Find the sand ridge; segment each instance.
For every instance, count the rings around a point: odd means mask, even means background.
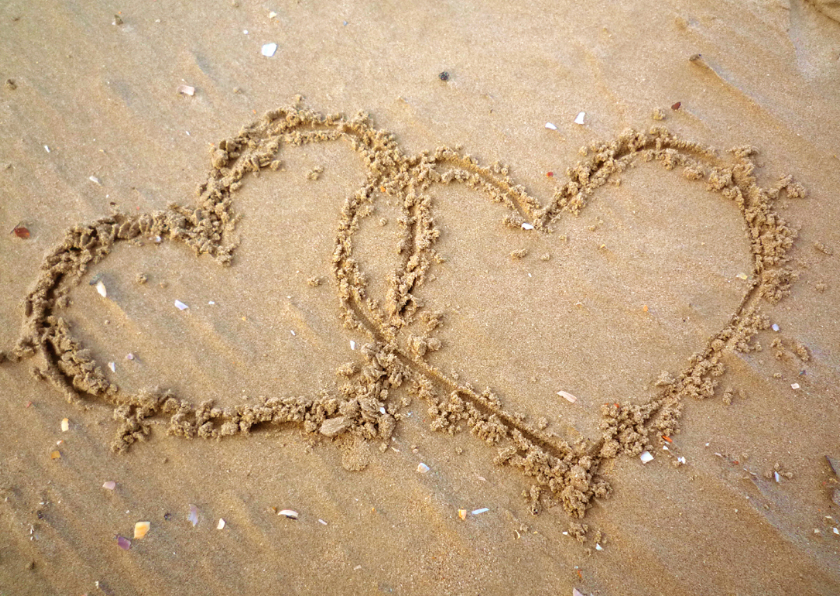
[[[63,242],[45,257],[39,277],[25,300],[25,317],[17,346],[0,356],[12,364],[40,354],[44,365],[32,369],[37,377],[50,381],[71,402],[99,401],[112,405],[119,429],[111,447],[122,452],[151,432],[152,424],[168,418],[167,432],[180,437],[220,438],[248,432],[259,425],[295,426],[314,436],[336,437],[345,447],[345,466],[356,469],[364,467],[361,444],[389,440],[412,397],[426,401],[433,430],[456,432],[464,427],[498,451],[495,462],[519,469],[536,484],[530,492],[535,506],[561,504],[570,515],[582,517],[595,500],[609,495],[609,484],[600,473],[603,463],[622,454],[635,455],[676,435],[685,397],[712,397],[725,370],[721,357],[729,350],[754,350],[753,336],[770,325],[760,308],[761,301],[779,302],[795,279],[787,257],[796,235],[773,210],[773,202],[782,192],[791,198],[804,197],[804,189],[786,176],[767,189],[757,185],[752,147],[733,148],[725,160],[710,148],[677,138],[659,125],[646,132],[626,130],[613,141],[593,144],[581,151],[586,159],[566,171],[567,179],[544,205],[514,182],[503,165],[481,166],[473,157],[445,146],[414,156],[404,156],[392,134],[374,128],[368,116],[322,115],[295,105],[270,112],[212,150],[209,178],[199,186],[196,207],[170,205],[166,210],[131,216],[118,214],[69,229]],[[521,233],[550,235],[552,222],[568,214],[578,214],[603,185],[615,179],[637,160],[654,161],[669,170],[680,167],[687,181],[704,181],[708,189],[737,204],[745,224],[753,258],[753,270],[748,289],[725,328],[713,335],[676,376],[663,376],[657,393],[642,405],[607,404],[602,407],[602,436],[573,444],[506,409],[501,399],[488,389],[480,391],[449,376],[430,364],[425,355],[444,347],[434,333],[445,321],[446,313],[429,311],[415,294],[442,258],[434,249],[439,232],[429,191],[434,185],[463,183],[508,208],[504,223]],[[370,339],[361,349],[363,361],[342,366],[337,373],[347,379],[338,393],[301,397],[272,397],[255,406],[216,407],[211,399],[196,405],[158,388],[129,394],[106,378],[100,365],[75,337],[61,313],[88,268],[106,258],[116,243],[154,237],[184,242],[198,255],[206,254],[223,265],[232,265],[237,245],[234,195],[250,175],[259,176],[262,169],[281,169],[280,148],[335,140],[349,141],[366,167],[366,183],[345,201],[335,238],[332,271],[345,326],[363,331]],[[362,219],[373,216],[376,202],[386,195],[400,202],[399,264],[389,277],[386,297],[368,296],[364,265],[353,253],[353,240]]]

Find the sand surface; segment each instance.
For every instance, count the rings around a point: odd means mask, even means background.
[[[206,3],[5,2],[0,7],[0,400],[0,594],[573,594],[838,594],[840,588],[840,485],[825,456],[840,459],[840,10],[826,1],[551,3],[401,3],[373,6],[213,1]]]

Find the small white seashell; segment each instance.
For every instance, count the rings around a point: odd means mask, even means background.
[[[424,474],[428,472],[431,469],[427,465],[423,463],[419,463],[417,467],[417,472]]]
[[[224,529],[226,523],[224,519],[220,518],[218,523],[217,525],[217,529],[220,530]]]
[[[298,512],[293,510],[282,510],[278,512],[278,515],[282,515],[288,518],[289,519],[297,520],[298,518]]]
[[[800,385],[797,383],[793,383],[792,385],[791,383],[791,388],[795,390],[796,390],[800,389]]]
[[[385,406],[381,406],[379,409],[379,412],[384,415],[385,414],[387,413],[385,408],[383,407]]]
[[[290,330],[290,332],[292,336],[296,336],[296,334],[294,330]]]
[[[108,365],[112,372],[116,372],[116,369],[115,362],[109,362]]]
[[[183,84],[178,86],[177,91],[180,94],[191,96],[194,96],[195,92],[195,88],[188,85]]]
[[[69,420],[68,418],[64,418],[61,422],[61,428],[62,432],[67,432],[69,429]]]
[[[577,116],[574,121],[577,124],[582,125],[584,124],[585,112],[580,112]]]
[[[602,546],[601,545],[596,543],[596,545],[595,547],[597,551],[602,551],[604,550]]]
[[[534,226],[532,224],[528,223],[522,223],[521,227],[526,230],[533,230],[534,228]]]
[[[187,305],[179,300],[175,299],[174,304],[179,310],[185,310],[189,308],[188,305]]]
[[[473,515],[479,515],[485,513],[489,511],[489,508],[481,508],[471,511],[472,516]]]
[[[101,487],[107,490],[114,490],[117,484],[113,481],[106,481]]]
[[[774,478],[777,483],[780,483],[780,476],[778,472],[774,472]]]
[[[276,16],[277,18],[277,13],[273,11],[270,11],[268,15],[269,20],[270,19],[274,19]]]
[[[682,464],[686,464],[686,458],[683,456],[681,456],[677,458],[680,463]]]
[[[649,451],[645,451],[641,453],[640,458],[642,462],[646,464],[654,459],[653,455],[648,452]]]
[[[199,522],[198,510],[192,503],[189,507],[188,521],[191,523],[194,528]]]
[[[100,180],[95,176],[91,176],[93,175],[89,176],[89,180],[94,183],[100,186],[102,186],[102,184]]]
[[[545,128],[551,130],[557,130],[557,126],[550,122],[548,122],[545,124]]]
[[[276,43],[268,43],[263,45],[261,51],[262,55],[268,57],[272,57],[275,53],[278,47]]]
[[[356,348],[356,342],[352,340],[351,339],[350,344],[351,350],[355,350]]]
[[[564,398],[571,403],[575,403],[577,401],[577,397],[565,391],[560,391],[556,394]]]
[[[840,534],[840,530],[836,527],[834,527],[833,529],[832,527],[833,533],[838,534]]]
[[[44,149],[45,149],[47,153],[50,153],[51,151],[48,145],[44,145]]]
[[[772,330],[776,332],[780,331],[780,329],[779,325],[774,323],[772,326]]]
[[[107,290],[104,284],[100,279],[96,284],[95,287],[97,291],[103,298],[107,297]]]
[[[319,520],[317,521],[323,525],[328,525],[327,522],[321,519],[317,519]]]
[[[210,301],[209,300],[208,305],[215,305],[215,302],[214,301]]]

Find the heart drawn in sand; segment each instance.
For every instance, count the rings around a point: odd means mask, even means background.
[[[794,198],[805,192],[787,176],[768,189],[757,185],[752,147],[735,148],[725,160],[709,148],[680,139],[659,126],[644,132],[626,131],[612,141],[592,145],[545,205],[514,183],[503,166],[482,167],[474,158],[445,147],[415,156],[404,156],[390,133],[375,129],[363,113],[351,119],[290,107],[270,112],[232,138],[222,141],[212,154],[212,169],[194,207],[172,205],[164,211],[130,216],[119,214],[68,230],[63,243],[46,255],[41,274],[25,302],[25,319],[18,344],[5,358],[15,362],[39,353],[46,362],[38,374],[61,390],[70,402],[93,400],[113,405],[120,426],[113,447],[120,452],[149,433],[154,422],[167,418],[168,433],[185,437],[219,438],[247,433],[257,425],[297,426],[307,433],[351,441],[389,440],[411,396],[427,402],[432,430],[454,432],[464,428],[498,450],[496,463],[517,468],[534,482],[531,492],[534,512],[542,505],[561,504],[569,514],[582,516],[595,499],[609,494],[609,485],[599,472],[603,463],[622,454],[637,455],[676,434],[684,399],[714,396],[727,350],[750,351],[752,336],[769,325],[759,309],[761,301],[777,302],[788,290],[793,276],[785,263],[795,235],[771,208],[781,191]],[[661,378],[656,390],[642,402],[602,405],[601,436],[570,441],[512,411],[501,397],[488,390],[480,391],[443,370],[435,353],[444,347],[439,335],[448,313],[432,309],[422,297],[425,286],[446,261],[436,250],[441,231],[435,217],[434,188],[458,185],[476,191],[501,207],[506,225],[549,249],[562,239],[551,231],[564,216],[580,213],[604,186],[638,161],[654,162],[669,170],[680,168],[686,181],[698,181],[736,206],[746,227],[753,264],[744,295],[724,327],[710,336],[676,375]],[[346,199],[340,214],[331,257],[333,282],[345,326],[370,338],[360,349],[364,361],[345,365],[339,371],[347,380],[337,393],[305,397],[271,397],[256,404],[220,407],[209,401],[197,405],[164,390],[128,392],[109,380],[60,314],[87,270],[107,257],[117,243],[145,239],[178,241],[224,265],[235,264],[236,191],[263,169],[280,169],[280,148],[331,141],[348,141],[365,165],[365,184]],[[396,204],[399,230],[394,262],[386,278],[370,283],[357,249],[360,232],[384,199]]]

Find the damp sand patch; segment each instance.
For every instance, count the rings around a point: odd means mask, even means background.
[[[622,455],[636,456],[678,434],[680,415],[687,400],[715,397],[725,370],[724,359],[727,352],[756,350],[755,336],[770,326],[761,303],[777,303],[787,292],[793,279],[787,257],[796,235],[773,210],[773,202],[782,192],[793,198],[804,196],[804,189],[787,177],[765,188],[758,184],[751,146],[721,152],[678,138],[659,126],[645,132],[629,130],[610,141],[584,148],[581,162],[568,169],[551,199],[540,201],[515,182],[504,165],[483,166],[470,156],[444,146],[415,156],[404,155],[391,133],[375,129],[367,116],[324,115],[294,106],[273,111],[213,148],[209,177],[199,185],[195,205],[171,204],[166,210],[136,215],[119,214],[70,228],[63,242],[46,255],[39,276],[25,300],[24,318],[19,343],[2,357],[12,363],[39,356],[34,375],[53,384],[71,404],[98,403],[113,406],[118,428],[112,448],[122,452],[160,426],[175,437],[218,439],[247,434],[256,427],[297,428],[314,437],[326,437],[322,429],[342,428],[333,439],[348,447],[344,456],[350,468],[364,468],[371,442],[386,445],[412,400],[424,401],[431,430],[446,432],[468,431],[497,451],[496,464],[518,469],[534,484],[530,493],[546,506],[561,505],[570,515],[582,517],[595,500],[609,496],[610,486],[600,471],[607,461]],[[647,394],[630,403],[616,402],[601,404],[600,434],[584,438],[563,436],[509,408],[504,395],[471,384],[432,362],[429,355],[447,348],[438,336],[446,324],[446,309],[432,310],[419,297],[419,291],[446,259],[436,248],[443,231],[435,218],[434,190],[447,185],[461,185],[503,208],[500,221],[509,228],[551,238],[553,227],[565,218],[581,213],[603,188],[637,162],[647,162],[682,174],[678,184],[698,184],[734,205],[747,230],[743,240],[753,258],[742,296],[720,329],[701,341],[692,356]],[[195,402],[167,389],[126,390],[103,373],[106,364],[97,360],[64,316],[88,269],[106,260],[117,244],[143,239],[183,245],[223,266],[237,265],[239,190],[263,172],[281,169],[283,153],[297,146],[344,141],[358,153],[364,183],[346,198],[337,219],[329,258],[332,295],[348,337],[365,336],[337,373],[342,380],[336,390],[316,386],[306,395],[267,396],[256,403],[218,406],[211,395]],[[385,295],[370,293],[366,264],[355,252],[355,236],[385,196],[400,210],[393,248],[398,258],[387,277]]]

